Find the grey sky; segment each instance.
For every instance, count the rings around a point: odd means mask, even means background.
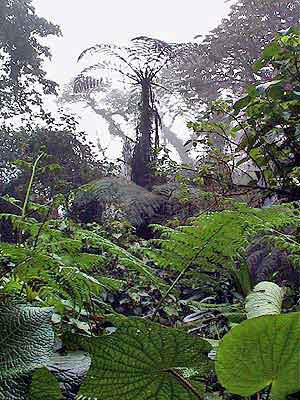
[[[51,61],[45,65],[50,78],[60,83],[65,83],[69,81],[79,72],[82,66],[77,65],[76,60],[83,49],[98,43],[107,43],[124,44],[136,36],[144,35],[172,42],[192,41],[196,34],[206,34],[220,23],[221,19],[227,15],[230,5],[223,0],[95,0],[33,0],[37,13],[54,23],[59,24],[62,30],[63,37],[51,37],[46,39],[46,43],[50,46],[53,57]],[[72,105],[71,111],[80,117],[80,128],[88,133],[89,138],[93,141],[98,137],[102,145],[107,148],[110,155],[120,154],[121,144],[119,139],[112,138],[109,134],[106,123],[92,111],[79,109]],[[187,126],[183,120],[176,128],[182,137]]]
[[[67,81],[76,70],[76,59],[82,50],[94,44],[106,42],[113,43],[123,43],[136,36],[145,35],[168,41],[191,41],[196,34],[205,34],[215,27],[228,12],[229,5],[223,0],[135,0],[33,0],[38,14],[61,26],[63,33],[63,38],[52,38],[46,41],[51,48],[53,56],[52,62],[47,65],[50,76],[60,82]]]

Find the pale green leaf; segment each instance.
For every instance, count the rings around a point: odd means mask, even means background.
[[[300,367],[300,348],[299,344],[300,332],[300,313],[291,313],[286,315],[269,315],[256,318],[245,321],[233,329],[223,338],[218,349],[216,365],[216,370],[219,381],[229,392],[243,396],[250,396],[271,385],[271,395],[273,400],[283,400],[289,394],[295,393],[300,390],[300,381],[299,377]]]
[[[252,292],[247,296],[246,301],[245,307],[248,319],[249,319],[265,315],[273,315],[280,314],[282,305],[283,297],[283,289],[274,283],[266,281],[257,284],[254,288]]]

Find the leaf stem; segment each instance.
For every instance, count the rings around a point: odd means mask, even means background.
[[[164,372],[167,372],[173,375],[175,378],[180,384],[182,386],[189,391],[194,394],[197,399],[199,400],[203,400],[201,396],[198,392],[187,379],[186,379],[175,370],[176,369],[171,368],[169,369],[164,370]]]
[[[31,193],[34,180],[36,173],[37,167],[39,162],[45,155],[45,153],[41,153],[37,158],[33,164],[32,169],[32,171],[26,194],[22,209],[22,215],[21,213],[22,218],[25,218]]]

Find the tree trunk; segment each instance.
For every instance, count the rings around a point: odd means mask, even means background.
[[[141,110],[137,141],[134,151],[132,162],[132,181],[138,185],[150,189],[152,177],[151,169],[152,153],[152,145],[151,141],[153,118],[153,113],[151,105],[151,84],[149,80],[145,79],[141,82],[142,89],[141,100]]]

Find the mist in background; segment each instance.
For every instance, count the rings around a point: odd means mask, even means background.
[[[47,38],[46,43],[51,48],[52,60],[44,64],[50,78],[63,85],[70,81],[81,69],[76,61],[81,51],[97,43],[112,43],[121,45],[125,44],[134,37],[143,35],[160,39],[169,42],[193,42],[196,35],[205,35],[219,24],[228,13],[230,4],[225,0],[212,0],[208,2],[201,0],[188,0],[184,2],[177,0],[153,0],[149,1],[133,0],[89,0],[85,1],[73,0],[35,0],[36,13],[57,24],[61,27],[63,37],[53,37]],[[100,143],[103,148],[107,148],[108,154],[112,159],[120,155],[121,145],[119,138],[112,138],[108,131],[106,123],[98,116],[90,110],[85,110],[73,104],[68,110],[78,116],[80,124],[80,129],[85,130],[92,141]],[[176,123],[175,130],[184,136],[188,135],[184,119]],[[49,100],[49,107],[52,111],[56,106],[54,101]]]

